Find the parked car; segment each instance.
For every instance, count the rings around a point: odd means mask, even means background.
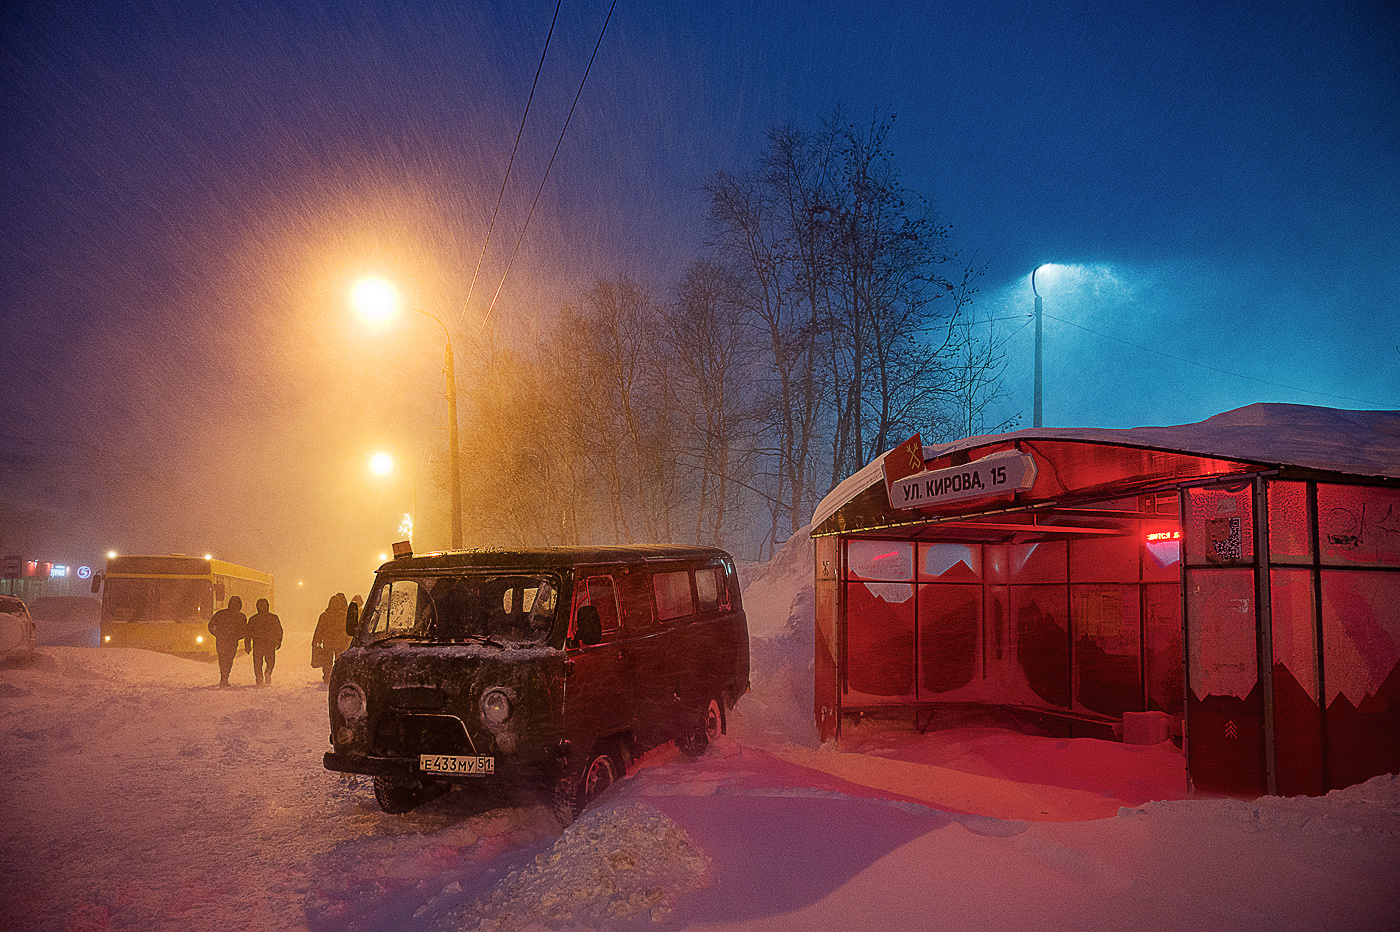
[[[385,812],[405,812],[456,785],[480,788],[506,786],[542,794],[566,823],[624,773],[630,762],[647,750],[672,740],[687,755],[700,755],[726,727],[728,713],[749,687],[748,629],[733,561],[723,550],[696,547],[619,546],[452,552],[395,558],[381,566],[362,613],[346,620],[354,642],[337,660],[330,683],[329,704],[332,749],[323,759],[329,770],[372,775],[376,801]]]
[[[0,595],[0,662],[28,661],[33,658],[36,650],[36,626],[24,602],[17,597]]]

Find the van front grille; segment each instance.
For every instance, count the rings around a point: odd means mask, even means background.
[[[377,725],[373,743],[377,752],[386,756],[403,757],[415,757],[422,754],[474,755],[478,753],[461,720],[455,716],[442,714],[413,714],[390,712],[381,717]]]

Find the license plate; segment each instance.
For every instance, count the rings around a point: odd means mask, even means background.
[[[495,757],[483,756],[428,755],[420,755],[420,768],[423,772],[445,774],[480,776],[494,775]]]

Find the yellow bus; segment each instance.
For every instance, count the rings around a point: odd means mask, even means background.
[[[245,614],[251,615],[259,598],[273,599],[273,577],[266,573],[216,559],[174,555],[119,555],[108,558],[106,570],[94,579],[92,592],[102,591],[100,642],[102,646],[143,648],[187,657],[212,659],[215,655],[214,640],[207,627],[213,613],[226,606],[230,597],[240,596]]]

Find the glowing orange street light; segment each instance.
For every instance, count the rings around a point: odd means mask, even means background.
[[[387,322],[397,311],[399,304],[397,291],[392,284],[381,278],[366,278],[356,283],[351,292],[351,302],[355,309],[371,324],[381,324]]]
[[[394,462],[392,457],[387,453],[379,452],[370,457],[369,464],[369,468],[372,473],[379,476],[384,476],[390,474],[394,468]]]
[[[449,330],[444,322],[435,315],[419,308],[401,304],[397,290],[390,282],[381,278],[367,278],[356,283],[351,292],[352,305],[366,321],[377,324],[387,322],[401,307],[430,317],[442,327],[446,340],[444,370],[448,408],[449,485],[450,496],[452,549],[461,549],[462,545],[460,468],[459,459],[458,428],[454,357]]]

